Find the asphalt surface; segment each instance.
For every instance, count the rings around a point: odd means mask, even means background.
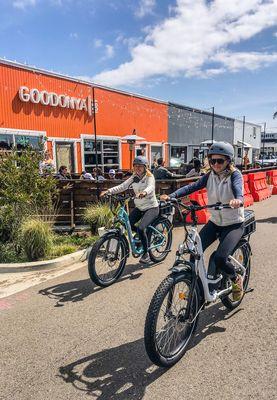
[[[254,291],[246,295],[240,307],[232,313],[216,302],[201,313],[198,328],[188,351],[179,363],[169,370],[152,366],[144,350],[143,335],[145,317],[150,300],[157,286],[166,275],[174,257],[173,251],[164,263],[150,268],[142,268],[131,258],[123,276],[115,285],[105,289],[96,288],[89,279],[86,268],[82,268],[0,300],[1,363],[0,398],[5,400],[88,399],[207,399],[276,399],[277,386],[276,373],[276,309],[277,227],[277,196],[254,205],[257,222],[257,232],[251,238],[253,254],[250,284]],[[175,228],[173,250],[181,239],[183,232],[182,228]]]

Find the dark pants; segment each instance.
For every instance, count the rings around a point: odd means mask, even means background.
[[[145,253],[148,251],[148,242],[147,233],[146,235],[147,228],[159,214],[159,207],[155,207],[149,209],[145,211],[142,211],[137,208],[134,208],[130,214],[129,217],[130,222],[132,230],[138,233]],[[140,220],[140,222],[136,228],[135,224]]]
[[[217,225],[210,221],[200,230],[200,235],[202,243],[203,252],[217,239],[219,239],[219,245],[216,251],[214,260],[217,269],[226,273],[233,281],[236,277],[235,269],[231,262],[228,261],[228,256],[232,254],[232,253],[242,236],[243,232],[243,223],[239,223],[223,227]]]

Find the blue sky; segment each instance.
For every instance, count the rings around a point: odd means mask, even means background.
[[[277,127],[277,120],[272,119],[273,112],[277,110],[277,0],[216,0],[212,1],[198,0],[137,0],[46,0],[0,0],[0,56],[57,72],[86,79],[152,97],[176,102],[195,107],[207,109],[214,106],[217,113],[234,117],[246,115],[247,120],[258,123],[267,122],[268,127]]]

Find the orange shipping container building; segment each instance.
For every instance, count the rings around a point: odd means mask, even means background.
[[[38,145],[39,141],[42,136],[46,138],[46,142],[57,168],[63,164],[68,165],[72,172],[91,171],[96,164],[95,137],[95,128],[97,139],[97,163],[107,172],[110,168],[119,169],[128,169],[130,165],[130,155],[133,157],[144,149],[145,154],[152,163],[154,158],[162,155],[167,159],[168,149],[168,107],[166,103],[99,86],[94,86],[87,82],[7,61],[0,61],[0,149],[8,149],[13,145],[21,147],[28,143],[34,146]],[[120,139],[134,132],[144,139],[135,144],[131,154],[129,146]]]

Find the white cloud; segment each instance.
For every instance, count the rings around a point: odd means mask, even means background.
[[[145,16],[149,14],[152,14],[154,9],[156,5],[156,0],[140,0],[138,7],[135,12],[135,16],[139,18],[143,18]]]
[[[37,0],[14,0],[12,4],[15,8],[23,10],[27,7],[31,6],[35,6],[37,2]]]
[[[239,52],[237,53],[233,52],[229,52],[225,52],[217,53],[217,55],[211,59],[214,61],[219,62],[225,66],[228,70],[232,72],[236,72],[242,69],[253,70],[257,69],[263,66],[267,66],[272,63],[277,62],[277,52],[271,54],[255,52],[249,52],[251,53],[243,52]]]
[[[70,38],[74,39],[78,39],[79,37],[78,33],[74,32],[72,33],[70,33],[69,37],[70,35]]]
[[[274,31],[273,36],[277,38],[277,32],[275,32]]]
[[[114,48],[113,46],[108,44],[108,45],[105,46],[105,58],[108,59],[112,58],[114,55]]]
[[[116,44],[122,44],[126,46],[130,49],[134,47],[136,45],[141,41],[141,37],[127,37],[122,34],[119,34],[116,38],[115,40]]]
[[[101,39],[94,39],[94,46],[95,48],[99,48],[102,47],[103,43]]]
[[[160,76],[172,77],[185,76],[200,76],[207,77],[230,71],[234,72],[243,69],[255,69],[276,62],[276,54],[253,52],[233,53],[229,47],[251,38],[263,30],[277,25],[277,0],[264,1],[260,0],[233,0],[228,3],[224,0],[207,1],[203,0],[176,0],[176,7],[170,9],[171,15],[163,21],[150,29],[143,40],[133,46],[130,51],[132,61],[122,64],[116,69],[103,72],[92,78],[96,81],[103,84],[115,86],[138,84],[150,78],[156,78]]]

